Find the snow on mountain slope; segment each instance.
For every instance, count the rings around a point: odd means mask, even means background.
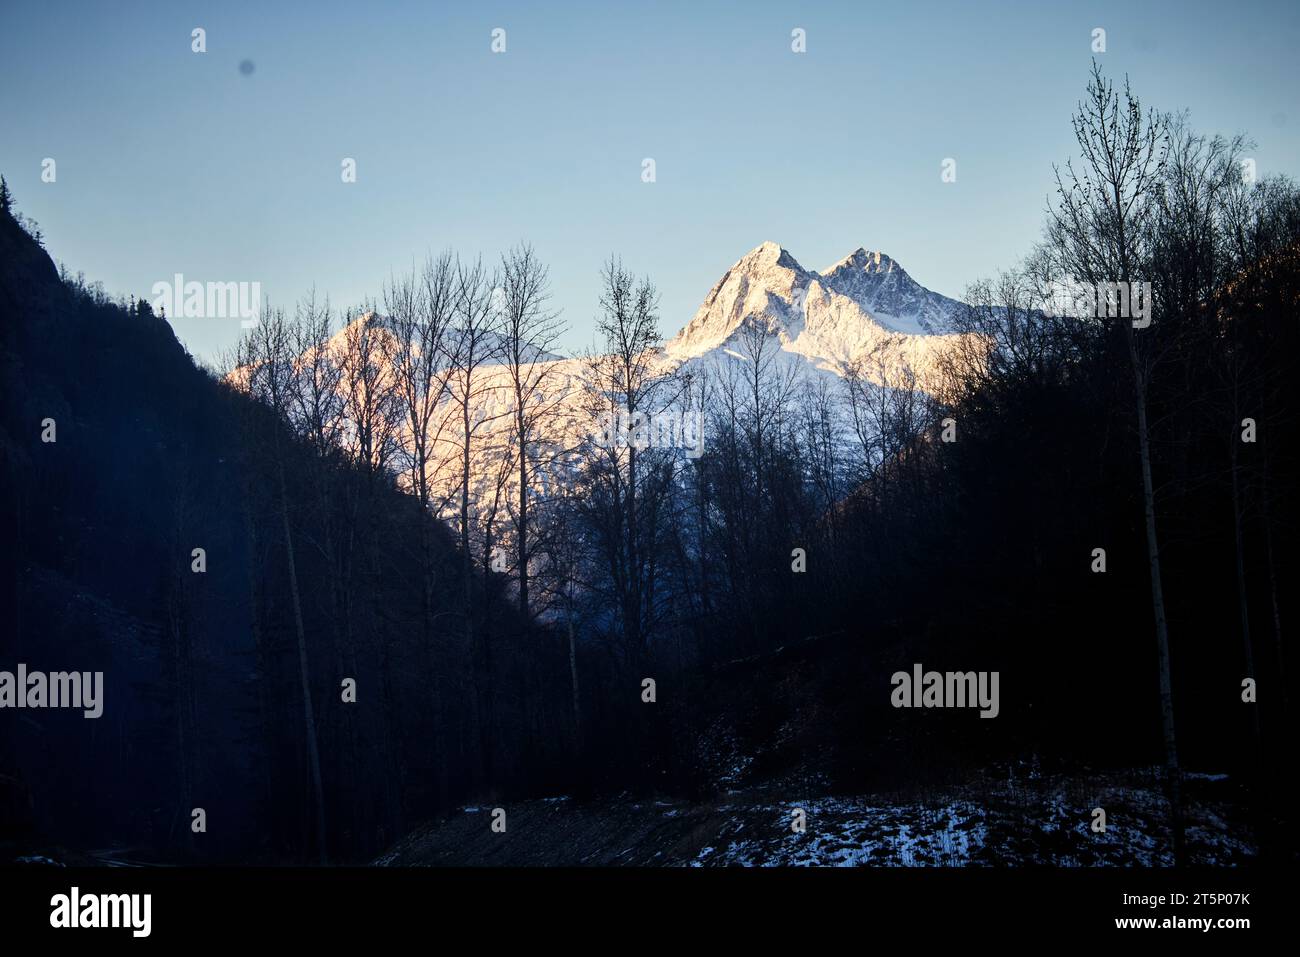
[[[849,362],[861,361],[864,378],[886,387],[914,383],[921,390],[933,389],[938,377],[937,361],[957,336],[946,332],[960,303],[919,286],[890,256],[858,249],[823,273],[804,269],[786,249],[767,241],[742,257],[715,284],[690,322],[650,360],[655,372],[678,370],[711,373],[752,361],[753,331],[763,330],[776,341],[767,345],[771,372],[833,387]],[[497,361],[484,365],[476,375],[471,419],[472,499],[482,508],[504,507],[516,497],[516,475],[508,463],[513,459],[513,396],[507,367]],[[541,357],[543,401],[554,408],[544,446],[533,449],[538,493],[544,495],[564,467],[554,456],[590,438],[596,427],[586,393],[588,361],[548,355]],[[454,400],[445,398],[429,428],[434,462],[447,464],[430,477],[435,506],[454,517],[459,455],[465,432]],[[348,330],[335,333],[326,350],[332,361],[341,363],[347,348]],[[353,322],[371,324],[372,334],[383,340],[391,336],[384,316],[366,315]],[[379,362],[389,350],[377,347],[373,353]],[[244,370],[235,370],[231,381],[242,382]]]
[[[682,363],[719,350],[738,353],[743,326],[754,324],[768,328],[779,342],[782,351],[801,356],[815,367],[841,374],[846,363],[872,356],[873,378],[891,379],[905,370],[915,374],[921,388],[933,387],[938,374],[937,360],[954,342],[949,330],[960,303],[919,286],[890,256],[860,248],[823,273],[804,269],[785,248],[767,241],[738,260],[714,286],[689,324],[665,345],[665,356]]]
[[[961,303],[921,287],[898,263],[885,254],[860,248],[823,273],[825,284],[833,290],[853,300],[871,316],[888,328],[913,335],[943,333]]]

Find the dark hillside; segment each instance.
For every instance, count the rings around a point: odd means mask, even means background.
[[[4,542],[0,669],[103,671],[105,711],[99,720],[55,710],[6,711],[0,751],[0,845],[13,853],[58,844],[78,848],[131,849],[139,859],[273,860],[315,859],[310,774],[280,505],[262,438],[279,427],[262,408],[194,364],[165,321],[142,300],[125,307],[77,280],[63,282],[44,251],[9,214],[0,217],[1,502]],[[467,720],[475,662],[463,651],[450,613],[428,634],[407,557],[428,546],[440,555],[430,614],[453,607],[459,562],[450,537],[383,476],[367,474],[339,455],[322,458],[286,435],[289,504],[319,737],[330,860],[363,859],[421,817],[482,787],[473,727]],[[501,655],[498,679],[505,688],[539,696],[525,709],[503,693],[494,722],[512,732],[498,759],[498,787],[533,769],[545,781],[550,746],[539,725],[548,711],[536,689],[552,659],[545,634],[524,633],[506,606],[492,604],[483,621],[512,654]],[[340,701],[344,678],[357,681],[357,704]],[[193,808],[206,810],[208,832],[191,832]],[[192,571],[194,548],[206,551],[206,572]],[[41,441],[46,419],[53,420],[55,442]]]

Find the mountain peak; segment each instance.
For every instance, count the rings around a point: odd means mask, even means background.
[[[804,269],[784,247],[768,240],[748,252],[732,266],[712,288],[692,320],[666,344],[667,354],[678,359],[699,356],[725,345],[742,325],[751,318],[762,317],[765,323],[774,323],[785,349],[813,357],[839,359],[858,352],[881,337],[899,334],[922,337],[943,331],[957,303],[920,286],[894,259],[882,252],[860,247],[822,274]]]
[[[897,270],[902,272],[902,267],[884,252],[868,250],[864,247],[860,247],[825,271],[824,274],[829,276],[849,269],[865,272],[869,274],[888,274]]]
[[[784,247],[772,241],[765,241],[748,253],[737,262],[737,267],[757,265],[762,266],[776,266],[791,269],[802,272],[802,267]]]

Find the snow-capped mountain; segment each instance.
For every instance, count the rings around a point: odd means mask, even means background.
[[[803,268],[788,250],[767,241],[738,260],[711,289],[694,317],[665,347],[665,357],[678,362],[697,360],[716,352],[737,353],[742,328],[757,323],[776,337],[783,351],[803,358],[818,368],[841,374],[846,363],[872,356],[870,366],[886,380],[904,369],[914,374],[923,388],[933,383],[936,358],[953,343],[949,331],[960,303],[920,286],[893,258],[860,248],[822,273]]]
[[[854,301],[879,323],[896,331],[911,334],[937,334],[947,330],[960,303],[920,286],[895,260],[884,254],[859,248],[823,273],[823,281],[828,288]]]
[[[692,320],[649,361],[657,374],[678,369],[708,374],[730,363],[746,362],[753,347],[752,332],[762,330],[775,341],[776,350],[767,355],[804,382],[834,385],[850,363],[859,363],[860,375],[880,386],[932,390],[938,378],[937,361],[958,336],[948,331],[960,303],[919,286],[890,256],[859,249],[822,273],[804,269],[786,249],[768,241],[746,254],[715,283]],[[471,421],[472,493],[476,503],[503,503],[514,499],[516,476],[507,464],[513,454],[513,394],[506,366],[490,360],[476,373]],[[535,367],[538,398],[550,408],[545,444],[555,451],[574,448],[592,436],[595,429],[587,390],[591,388],[588,360],[543,354]],[[465,433],[454,400],[444,398],[429,428],[434,461],[452,463],[429,477],[436,502],[448,503],[454,513],[459,453]],[[350,332],[345,328],[334,335],[325,349],[331,361],[343,364]],[[367,313],[352,324],[368,324],[372,334],[391,342],[391,331],[384,317]],[[535,475],[541,495],[547,494],[553,466],[538,460]],[[391,350],[376,346],[373,354],[382,366]],[[231,380],[244,381],[244,370],[234,370]],[[545,450],[534,448],[530,454],[545,456]]]

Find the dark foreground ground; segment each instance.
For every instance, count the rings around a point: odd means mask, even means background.
[[[715,866],[719,865],[794,866],[959,866],[963,865],[1156,866],[1173,864],[1166,821],[1166,803],[1154,771],[1047,777],[1022,768],[991,773],[969,786],[924,794],[810,797],[775,789],[741,790],[704,804],[626,798],[587,803],[562,796],[506,805],[505,833],[492,831],[493,806],[473,805],[414,831],[374,862],[379,865],[513,866]],[[1239,802],[1238,789],[1226,776],[1201,774],[1188,777],[1187,838],[1191,865],[1231,866],[1249,862],[1256,852],[1247,811]],[[1092,830],[1093,808],[1106,810],[1106,832]],[[800,834],[791,829],[796,807],[806,813],[806,830]]]
[[[1155,867],[1173,865],[1165,799],[1156,770],[1048,775],[1023,765],[989,771],[964,785],[940,789],[857,795],[800,794],[797,786],[769,785],[732,790],[707,803],[625,796],[582,800],[565,795],[504,804],[506,832],[493,832],[493,804],[470,805],[415,829],[371,863],[381,866],[905,866],[1013,866],[1017,865]],[[1234,866],[1251,863],[1257,851],[1252,814],[1243,789],[1225,774],[1186,774],[1186,832],[1190,866]],[[121,846],[75,849],[39,841],[18,846],[0,841],[0,863],[65,866],[152,867],[177,864],[146,848]],[[1094,808],[1106,810],[1106,831],[1093,831]],[[795,808],[804,811],[805,830],[792,829]]]

